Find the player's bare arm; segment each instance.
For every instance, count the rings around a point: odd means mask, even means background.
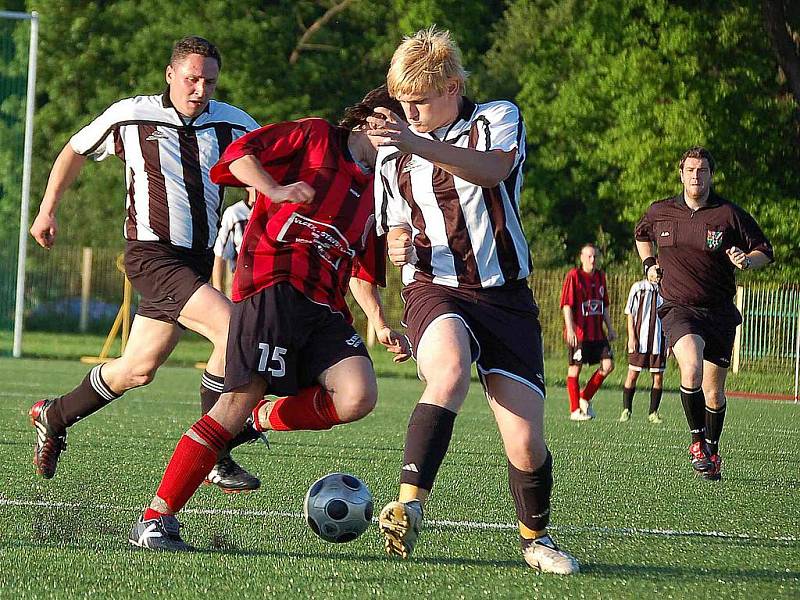
[[[575,329],[574,318],[572,313],[572,309],[568,304],[561,308],[564,317],[566,333],[566,341],[569,346],[575,348],[578,344],[577,335]]]
[[[732,264],[740,270],[755,269],[765,266],[771,262],[769,257],[761,251],[757,250],[747,253],[735,246],[725,251]]]
[[[252,155],[247,155],[232,161],[228,169],[238,180],[247,186],[255,189],[270,198],[273,203],[293,202],[306,204],[313,201],[316,192],[310,185],[301,181],[281,186],[263,167],[257,158]]]
[[[390,230],[387,235],[387,250],[390,261],[396,266],[402,267],[404,264],[414,263],[414,250],[412,241],[410,228],[406,227],[395,227]]]
[[[617,334],[613,326],[612,320],[607,305],[603,310],[603,320],[606,328],[607,336],[609,342],[613,342],[617,338]]]
[[[634,320],[633,315],[627,315],[627,349],[630,354],[636,351],[635,336]]]
[[[31,234],[41,247],[48,249],[53,246],[58,229],[56,217],[56,212],[64,193],[76,179],[87,157],[75,152],[68,142],[58,156],[51,170],[46,190],[37,215],[30,229]]]
[[[451,174],[481,187],[494,187],[505,179],[513,168],[516,151],[506,152],[499,150],[484,152],[475,149],[463,148],[414,134],[405,121],[388,109],[379,107],[374,111],[386,117],[368,117],[370,128],[368,136],[380,138],[379,146],[396,146],[400,151],[417,155],[430,161]]]
[[[368,318],[370,325],[374,328],[378,341],[390,352],[394,354],[393,361],[397,363],[406,361],[411,357],[407,339],[403,334],[393,329],[387,324],[378,286],[372,283],[353,277],[349,283],[351,293]]]

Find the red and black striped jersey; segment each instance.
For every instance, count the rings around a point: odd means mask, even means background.
[[[579,342],[585,341],[589,342],[606,340],[606,334],[603,328],[603,311],[609,304],[609,298],[607,290],[605,274],[599,270],[595,270],[591,273],[586,273],[580,266],[572,269],[567,273],[562,288],[560,307],[569,306],[572,311],[576,334]]]
[[[269,198],[259,193],[244,236],[233,283],[233,300],[237,302],[280,282],[288,282],[309,299],[351,319],[345,298],[351,276],[385,286],[385,237],[378,238],[375,228],[373,192],[373,176],[364,172],[353,160],[347,147],[348,130],[334,126],[322,119],[311,118],[265,126],[242,137],[231,144],[211,171],[212,180],[219,184],[238,186],[242,185],[229,171],[232,162],[246,155],[255,156],[270,175],[281,185],[304,181],[315,189],[315,200],[309,204],[290,203],[272,204]]]

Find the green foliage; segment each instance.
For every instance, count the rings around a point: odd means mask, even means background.
[[[210,1],[196,4],[150,0],[39,0],[28,5],[41,13],[33,203],[41,197],[53,159],[72,134],[118,98],[161,91],[164,85],[164,70],[173,40],[190,33],[206,36],[220,46],[224,59],[217,98],[243,107],[262,123],[313,115],[335,120],[343,108],[383,81],[391,54],[403,36],[434,23],[452,30],[471,73],[468,94],[478,100],[509,98],[520,104],[528,129],[529,155],[522,211],[538,267],[564,265],[584,241],[597,240],[606,248],[606,261],[619,264],[630,260],[632,227],[649,203],[680,191],[675,164],[683,150],[698,143],[707,145],[718,159],[717,190],[753,212],[775,244],[778,262],[769,272],[790,280],[800,274],[796,221],[785,216],[800,214],[800,114],[779,73],[757,1],[702,3],[636,0],[603,3],[590,0],[502,0],[459,2],[455,0],[353,1],[301,43],[304,35],[338,0]],[[119,246],[124,192],[122,171],[115,160],[85,167],[60,209],[62,243]],[[0,198],[1,221],[7,225],[15,199]],[[0,73],[24,73],[24,61],[16,57],[13,66],[0,65]],[[0,164],[9,164],[8,147],[0,143]]]
[[[680,192],[676,161],[687,147],[704,144],[718,157],[717,190],[754,213],[776,245],[778,260],[798,272],[796,225],[785,219],[786,213],[798,214],[800,190],[797,138],[793,117],[798,107],[782,90],[757,3],[723,2],[700,6],[656,0],[628,0],[612,3],[569,0],[562,2],[512,2],[494,36],[496,42],[487,57],[483,92],[516,97],[524,113],[528,130],[529,153],[524,213],[529,224],[543,220],[563,234],[569,256],[585,241],[610,236],[610,254],[623,259],[632,246],[632,228],[650,202]]]

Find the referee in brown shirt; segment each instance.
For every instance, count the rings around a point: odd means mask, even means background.
[[[720,480],[722,461],[717,450],[726,410],[725,381],[731,358],[736,328],[743,320],[734,303],[735,287],[735,271],[759,268],[774,260],[771,245],[751,215],[738,206],[716,194],[711,188],[715,163],[710,153],[702,147],[693,147],[683,154],[679,167],[683,193],[652,204],[635,229],[636,245],[646,274],[659,275],[664,303],[658,310],[668,342],[678,363],[681,375],[681,399],[692,436],[689,452],[693,468],[702,478]]]

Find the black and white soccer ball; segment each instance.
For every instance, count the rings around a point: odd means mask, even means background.
[[[315,481],[310,487],[304,499],[303,512],[305,520],[314,533],[326,541],[337,543],[349,542],[361,535],[368,528],[373,516],[373,496],[362,480],[352,475],[344,473],[331,473]]]

